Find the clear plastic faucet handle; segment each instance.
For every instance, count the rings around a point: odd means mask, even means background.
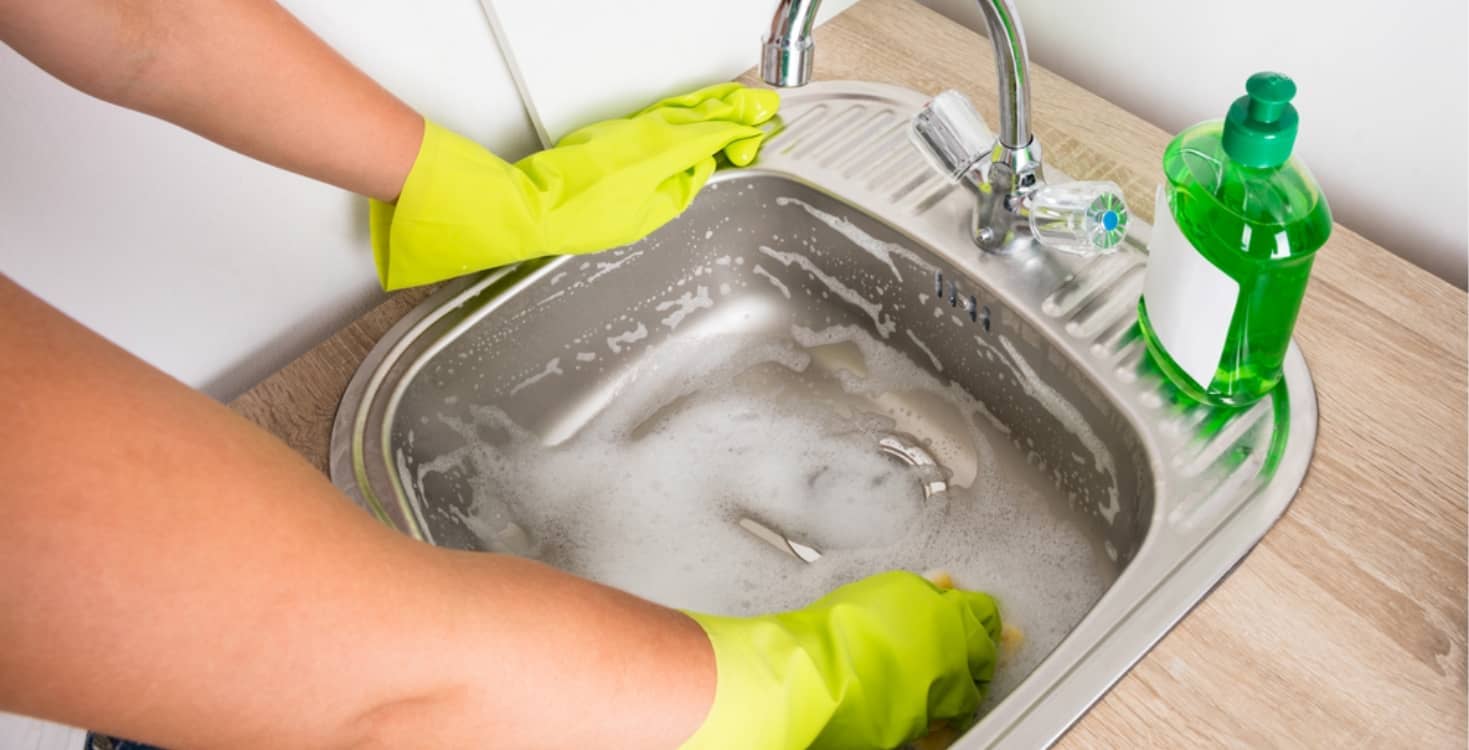
[[[946,90],[929,101],[913,117],[909,134],[911,141],[937,171],[945,175],[951,183],[958,183],[980,160],[991,152],[995,139],[967,97],[955,90]]]
[[[1108,253],[1117,249],[1126,235],[1129,219],[1129,213],[1119,186],[1109,181],[1095,181],[1046,185],[1029,196],[1029,221],[1033,236],[1047,247],[1064,252],[1087,255]]]

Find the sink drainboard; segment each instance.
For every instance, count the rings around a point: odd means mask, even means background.
[[[906,138],[907,121],[925,97],[888,85],[832,81],[788,93],[774,133],[754,166],[720,173],[683,216],[642,242],[598,255],[537,260],[450,283],[400,321],[370,354],[345,394],[332,435],[332,480],[365,508],[401,532],[444,546],[527,555],[677,606],[735,613],[783,606],[880,565],[954,568],[960,584],[995,591],[1007,616],[1033,636],[998,676],[984,716],[954,747],[1037,747],[1054,741],[1245,556],[1284,511],[1305,476],[1316,436],[1316,398],[1302,354],[1292,346],[1282,386],[1267,400],[1237,411],[1188,403],[1150,366],[1134,322],[1148,228],[1137,221],[1121,251],[1089,260],[1046,252],[1023,241],[1002,254],[980,254],[969,241],[970,196],[931,173]]]

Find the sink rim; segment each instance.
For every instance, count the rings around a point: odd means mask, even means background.
[[[1131,563],[1168,563],[1161,571],[1130,563],[1076,626],[1018,687],[953,747],[1034,747],[1052,743],[1240,563],[1286,510],[1308,471],[1319,418],[1315,390],[1304,358],[1293,342],[1285,366],[1288,424],[1285,450],[1271,478],[1258,490],[1187,535],[1188,543],[1160,532],[1170,529],[1170,457],[1142,405],[1109,392],[1109,397],[1137,433],[1153,474],[1155,500],[1145,536]],[[448,283],[393,326],[370,352],[348,386],[333,427],[331,457],[332,480],[359,503],[390,524],[380,500],[372,495],[366,460],[370,414],[391,374],[399,376],[385,409],[390,413],[416,365],[401,369],[408,354],[421,366],[437,347],[413,350],[420,334],[485,294],[490,297],[449,330],[453,331],[491,313],[505,290],[532,283],[571,259],[551,257]],[[1078,275],[1089,260],[1048,257],[1057,268],[1051,281],[1036,288],[1010,287],[984,279],[1016,262],[1014,258],[973,256],[971,246],[954,242],[968,227],[953,228],[948,240],[933,241],[933,233],[916,233],[884,200],[887,194],[844,186],[834,170],[780,152],[781,140],[774,136],[753,168],[717,173],[717,182],[768,174],[794,180],[846,204],[919,243],[998,296],[1092,376],[1100,375],[1081,344],[1058,319],[1043,312],[1040,303],[1056,290],[1056,280]],[[889,85],[858,82],[822,82],[785,95],[784,127],[792,128],[823,105],[857,102],[914,112],[927,98],[917,92]],[[930,205],[951,219],[969,207],[962,189],[953,188]],[[1137,220],[1127,242],[1134,252],[1140,252],[1151,229]],[[1054,181],[1066,179],[1052,166]]]

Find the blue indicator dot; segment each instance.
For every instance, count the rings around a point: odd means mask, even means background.
[[[1119,219],[1118,214],[1112,210],[1107,210],[1102,217],[1102,223],[1105,230],[1110,232],[1118,227]]]

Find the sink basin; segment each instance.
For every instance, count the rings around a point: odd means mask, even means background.
[[[1031,747],[1050,744],[1245,556],[1286,508],[1306,473],[1315,438],[1317,404],[1304,360],[1293,346],[1276,394],[1245,410],[1212,409],[1187,402],[1149,364],[1135,324],[1148,228],[1137,221],[1121,251],[1092,259],[1062,256],[1021,241],[1002,254],[982,254],[969,242],[971,195],[934,175],[906,139],[906,122],[926,98],[906,89],[863,83],[818,83],[786,95],[781,120],[755,166],[720,173],[683,216],[642,242],[595,256],[542,259],[448,284],[388,332],[350,384],[333,430],[333,481],[387,524],[433,544],[530,556],[677,607],[737,614],[797,605],[836,585],[886,568],[949,569],[960,585],[992,591],[1027,638],[998,673],[982,719],[955,747]]]

